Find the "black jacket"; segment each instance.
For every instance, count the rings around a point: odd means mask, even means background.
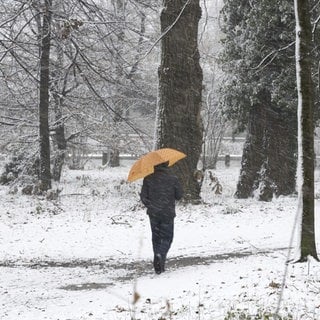
[[[147,214],[151,217],[161,218],[166,219],[171,219],[175,217],[175,201],[181,199],[183,194],[182,187],[178,179],[175,175],[170,174],[168,167],[161,167],[156,169],[154,173],[148,176],[143,180],[143,184],[140,196],[142,202],[147,208]]]

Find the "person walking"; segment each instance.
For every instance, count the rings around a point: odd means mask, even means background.
[[[173,239],[174,231],[174,219],[176,215],[175,208],[175,201],[181,199],[183,195],[182,187],[178,179],[175,175],[171,174],[167,162],[154,166],[154,173],[151,174],[144,178],[140,195],[140,199],[147,209],[147,213],[149,217],[152,235],[152,241],[154,257],[153,264],[155,272],[159,274],[165,271],[165,261]]]

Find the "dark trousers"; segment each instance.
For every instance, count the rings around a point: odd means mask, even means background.
[[[161,255],[163,263],[164,263],[172,242],[174,233],[174,218],[167,220],[168,219],[164,220],[158,218],[152,217],[150,217],[150,222],[152,234],[152,242],[154,255],[159,254]]]

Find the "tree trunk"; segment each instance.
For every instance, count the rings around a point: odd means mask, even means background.
[[[314,217],[314,122],[313,118],[314,108],[314,100],[313,84],[311,76],[312,31],[310,19],[310,9],[308,0],[295,0],[296,36],[296,61],[297,79],[298,101],[298,133],[299,137],[298,152],[298,179],[299,207],[301,218],[300,258],[297,261],[306,261],[309,255],[318,260],[315,240]]]
[[[55,64],[57,69],[51,72],[51,83],[52,95],[54,103],[54,110],[55,120],[53,142],[55,151],[53,159],[52,177],[54,181],[60,182],[62,169],[64,164],[67,146],[67,142],[65,136],[65,126],[63,116],[63,105],[66,93],[65,83],[67,75],[63,74],[64,70],[63,63],[64,58],[64,54],[62,48],[58,44],[56,55],[57,59]],[[61,29],[61,26],[58,27]]]
[[[56,110],[56,117],[55,132],[54,141],[57,149],[56,152],[54,159],[52,172],[52,176],[55,182],[56,181],[60,181],[62,169],[63,165],[65,161],[65,157],[67,146],[67,144],[65,136],[65,129],[64,122],[62,118],[62,114],[60,108],[62,107],[59,105],[55,107],[59,110]]]
[[[267,101],[262,98],[267,98],[267,93],[264,92],[259,94],[257,103],[250,108],[247,135],[243,151],[240,174],[235,196],[238,198],[247,198],[253,196],[254,191],[256,190],[259,184],[259,174],[263,164],[265,151],[263,146],[266,124],[266,107],[262,101]]]
[[[51,21],[52,0],[45,0],[44,5],[43,20],[41,33],[42,37],[40,59],[40,88],[39,111],[39,129],[40,151],[40,168],[39,172],[40,188],[41,191],[46,191],[51,188],[50,158],[49,126],[48,117],[49,119],[49,73],[50,55]]]
[[[126,102],[123,98],[124,92],[123,94],[121,85],[119,85],[113,99],[114,101],[114,109],[116,113],[113,117],[114,127],[116,130],[116,134],[113,135],[113,139],[111,147],[111,156],[109,164],[112,167],[116,167],[120,165],[120,152],[119,147],[120,143],[119,138],[119,130],[121,123],[123,120],[126,108]],[[118,20],[123,22],[118,25],[115,31],[115,33],[117,40],[117,46],[115,47],[116,67],[116,71],[115,75],[117,82],[122,83],[124,77],[123,64],[123,59],[121,51],[123,48],[125,37],[124,27],[125,25],[125,9],[126,3],[122,0],[114,0],[112,1],[114,8],[114,13]]]
[[[235,196],[239,198],[247,198],[256,195],[260,201],[271,201],[274,196],[287,195],[295,192],[296,157],[295,158],[296,146],[296,131],[292,129],[296,121],[296,117],[279,109],[272,106],[270,91],[262,90],[257,94],[257,103],[250,108],[248,131],[242,158],[240,175]]]
[[[156,143],[158,148],[169,147],[177,149],[187,154],[187,158],[179,162],[175,165],[174,170],[182,183],[184,188],[184,198],[188,201],[198,201],[200,198],[200,187],[193,175],[200,157],[202,144],[202,126],[200,114],[202,94],[202,70],[199,63],[198,40],[198,25],[201,15],[201,9],[199,5],[199,0],[192,0],[188,1],[176,0],[177,1],[164,0],[164,8],[161,14],[161,30],[163,35],[161,43],[161,63],[159,69],[159,100],[157,114],[157,139]]]
[[[110,160],[109,165],[111,167],[119,167],[120,165],[120,154],[118,149],[113,149],[111,152],[110,156]]]
[[[271,107],[268,111],[268,118],[267,123],[268,133],[266,149],[266,153],[268,156],[268,176],[272,184],[272,189],[275,196],[294,194],[296,188],[296,169],[297,157],[295,156],[297,149],[296,130],[292,129],[297,127],[297,119],[296,114],[288,113],[276,108]]]

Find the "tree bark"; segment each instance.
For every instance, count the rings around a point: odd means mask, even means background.
[[[61,46],[57,46],[56,58],[56,68],[51,73],[51,84],[52,94],[54,105],[54,115],[55,117],[54,134],[52,138],[54,147],[54,151],[52,172],[52,176],[53,180],[59,182],[61,177],[62,169],[65,162],[65,159],[67,147],[67,143],[65,135],[65,125],[63,115],[63,104],[65,99],[66,91],[65,83],[67,82],[66,79],[67,75],[63,74],[64,70],[63,63],[64,58],[64,54]],[[61,26],[58,28],[61,29]]]
[[[276,197],[281,195],[286,196],[295,193],[296,187],[296,169],[297,159],[296,155],[297,149],[297,143],[296,130],[292,129],[297,127],[297,119],[296,114],[284,111],[278,108],[272,107],[268,109],[267,124],[266,153],[267,157],[266,161],[268,162],[267,169],[267,178],[271,183],[271,190]]]
[[[40,58],[40,85],[39,112],[39,131],[40,153],[40,168],[39,172],[40,188],[41,191],[46,191],[51,188],[50,158],[49,124],[49,75],[50,53],[51,27],[51,16],[52,0],[44,0],[44,8],[41,34],[42,36]]]
[[[288,114],[272,106],[271,97],[269,90],[261,90],[257,95],[257,103],[251,107],[249,112],[248,131],[242,157],[240,174],[235,195],[238,198],[247,198],[256,195],[259,200],[264,201],[271,201],[273,196],[288,195],[295,192],[296,157],[295,158],[296,146],[296,139],[295,130],[292,130],[292,126],[296,121],[294,116],[289,113]]]
[[[265,102],[269,100],[267,91],[265,91],[259,93],[258,96],[257,103],[250,108],[247,135],[242,155],[240,175],[235,196],[238,198],[247,198],[253,196],[254,191],[258,188],[260,171],[263,165],[265,152],[264,147],[264,140],[266,125],[266,108]]]
[[[52,176],[53,180],[56,181],[60,181],[62,169],[65,161],[65,157],[67,146],[67,142],[65,136],[65,130],[64,121],[62,118],[61,106],[60,104],[55,106],[56,108],[55,112],[56,118],[54,141],[57,149],[56,152],[53,163]]]
[[[307,260],[308,256],[311,256],[318,260],[315,240],[314,217],[314,122],[313,116],[314,112],[314,97],[313,84],[311,75],[312,51],[312,31],[310,19],[310,9],[308,0],[295,0],[296,36],[296,61],[297,79],[298,101],[298,132],[299,136],[298,155],[298,178],[299,208],[301,217],[300,258],[297,260],[302,262]]]
[[[202,94],[202,81],[203,79],[202,70],[199,63],[198,38],[198,25],[201,15],[201,9],[199,5],[199,0],[177,1],[164,0],[163,8],[161,15],[161,29],[163,36],[161,42],[161,63],[159,69],[159,98],[157,114],[157,122],[156,143],[158,148],[169,147],[177,149],[187,154],[187,158],[175,165],[174,170],[183,185],[184,191],[184,199],[188,201],[198,201],[200,198],[200,187],[193,175],[200,157],[202,142],[202,124],[200,115]]]

